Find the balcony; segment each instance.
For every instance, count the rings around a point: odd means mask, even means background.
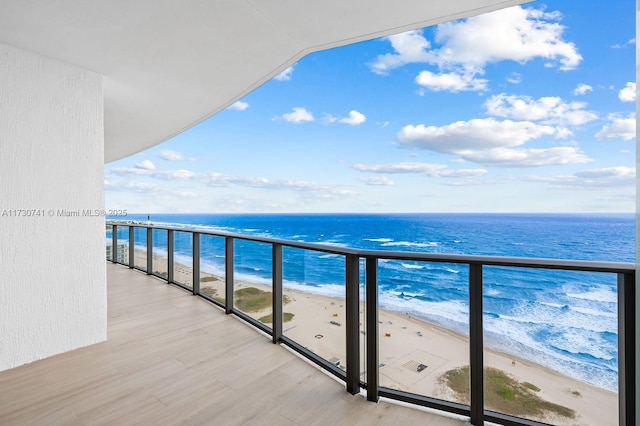
[[[621,263],[455,255],[363,250],[185,228],[152,227],[143,223],[125,223],[110,222],[107,230],[111,259],[125,259],[129,267],[147,272],[203,298],[269,336],[273,342],[293,350],[344,383],[348,393],[366,395],[367,400],[377,402],[381,397],[464,416],[475,425],[487,421],[503,424],[633,424],[635,388],[635,326],[634,297],[635,265]],[[592,386],[572,376],[571,369],[551,371],[526,358],[510,357],[485,346],[492,336],[484,326],[489,320],[483,310],[483,282],[497,267],[531,275],[544,270],[570,274],[572,280],[586,279],[585,274],[594,274],[604,281],[612,281],[617,300],[614,305],[613,340],[617,346],[615,357],[615,392]],[[433,263],[445,268],[453,266],[468,283],[468,329],[451,337],[448,330],[435,327],[420,328],[425,323],[407,315],[390,313],[378,306],[380,287],[388,277],[379,276],[378,262],[395,261],[411,262],[417,269]],[[300,264],[304,267],[319,261],[326,262],[323,271],[343,270],[342,297],[320,299],[292,289],[291,264]],[[243,281],[241,273],[244,268],[255,269],[266,268],[269,279],[259,283]],[[253,309],[245,303],[249,291],[265,299],[261,308]],[[210,267],[211,256],[223,259],[215,275],[201,271],[205,264]],[[178,258],[176,246],[188,249],[188,257]],[[245,258],[257,257],[263,262],[258,268]],[[536,405],[536,412],[522,411],[521,406]],[[303,299],[315,300],[303,307]],[[311,285],[314,277],[302,278]],[[541,389],[533,383],[544,384]]]
[[[160,280],[111,263],[108,267],[108,341],[42,360],[0,373],[0,425],[48,424],[288,424],[375,424],[382,418],[391,424],[464,425],[462,421],[390,403],[370,404],[363,397],[348,395],[340,384],[291,352],[271,343],[263,333],[224,313],[207,302],[173,286],[163,285]]]
[[[305,424],[375,423],[381,419],[391,424],[482,424],[485,420],[506,425],[565,424],[633,424],[635,387],[634,264],[469,256],[362,250],[224,233],[111,222],[107,224],[108,289],[109,316],[108,341],[0,373],[0,392],[11,397],[0,399],[0,424],[44,423],[117,424],[142,423]],[[546,375],[559,383],[540,392],[552,403],[562,404],[567,395],[574,399],[577,418],[542,420],[492,407],[485,388],[491,380],[489,368],[501,363],[506,371],[505,359],[486,347],[483,311],[483,278],[495,267],[529,271],[541,269],[607,275],[617,281],[618,392],[602,392],[586,395],[594,389],[585,382],[567,390],[564,383],[573,380],[539,368],[526,360],[517,360],[519,373],[531,378],[521,384],[531,395]],[[455,349],[439,344],[443,335],[451,341],[451,333],[443,329],[413,330],[420,321],[400,315],[393,316],[379,307],[379,262],[395,259],[418,263],[455,264],[468,279],[469,320],[468,336],[454,335]],[[307,252],[329,256],[344,270],[344,297],[321,299],[321,305],[307,304],[295,314],[311,322],[317,334],[305,332],[301,318],[287,323],[288,311],[308,297],[286,286],[290,261],[308,262]],[[440,390],[429,384],[455,359],[468,363],[466,396]],[[246,283],[238,275],[248,245],[271,261],[270,283]],[[267,303],[260,311],[240,301],[248,289],[263,288]],[[224,270],[216,277],[201,270],[212,253],[223,260]],[[176,258],[175,244],[190,246],[190,259]],[[402,336],[412,334],[419,344],[402,348]],[[393,351],[398,347],[409,355],[406,360]],[[589,407],[592,414],[585,416],[584,407]]]

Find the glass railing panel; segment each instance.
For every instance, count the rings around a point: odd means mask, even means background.
[[[129,226],[117,226],[117,262],[125,265],[129,264]]]
[[[272,328],[272,248],[271,244],[236,239],[234,247],[234,308],[263,323],[268,327]]]
[[[521,268],[487,267],[484,273],[483,299],[485,396],[485,408],[525,418],[553,424],[572,424],[591,425],[616,424],[618,411],[617,378],[618,371],[617,294],[615,274]]]
[[[346,345],[345,260],[345,256],[288,247],[283,247],[283,284],[284,288],[283,325],[284,335],[343,370],[346,368]]]
[[[468,288],[469,270],[467,265],[397,260],[380,260],[378,264],[379,304],[379,376],[380,386],[450,401],[468,404],[468,392],[454,392],[445,383],[461,380],[459,376],[468,375],[469,355],[469,293]]]
[[[145,271],[147,270],[147,229],[139,227],[134,227],[134,267],[138,268]]]
[[[107,224],[106,227],[106,231],[105,235],[106,239],[106,259],[110,262],[113,258],[112,254],[113,246],[113,242],[112,238],[113,226]]]
[[[153,229],[152,234],[153,249],[152,250],[152,274],[168,280],[168,231],[160,229]]]
[[[192,287],[193,283],[193,234],[189,232],[178,231],[174,231],[174,260],[173,273],[174,281],[188,287]]]
[[[200,238],[200,293],[225,304],[225,287],[225,238],[202,234]]]

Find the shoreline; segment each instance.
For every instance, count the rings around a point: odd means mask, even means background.
[[[445,372],[469,364],[468,337],[416,316],[379,308],[379,374],[381,386],[457,402],[463,402],[440,379]],[[576,410],[576,418],[565,418],[551,415],[531,418],[561,425],[613,425],[617,424],[617,393],[590,384],[561,374],[549,368],[526,359],[485,347],[484,352],[485,367],[494,367],[507,373],[521,382],[533,383],[541,390],[535,393],[542,399]],[[285,335],[331,362],[343,363],[345,359],[345,344],[343,323],[345,318],[344,299],[284,287],[283,294],[290,299],[283,307],[283,312],[295,314],[291,320],[282,324]],[[211,273],[200,272],[201,290],[208,288],[217,293],[217,297],[224,297],[224,279]],[[189,285],[192,279],[191,267],[175,262],[174,280]],[[270,286],[237,279],[235,288],[253,287],[266,291],[272,291]],[[154,254],[154,272],[166,273],[166,258]],[[361,303],[360,313],[361,335],[361,348],[364,348],[364,304]],[[146,253],[135,249],[136,264],[146,265]],[[269,309],[246,313],[256,319],[271,313]],[[364,374],[364,354],[361,354],[361,375]],[[417,371],[418,366],[424,366],[423,370]]]

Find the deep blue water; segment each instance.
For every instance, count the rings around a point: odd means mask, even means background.
[[[625,262],[635,262],[635,221],[632,214],[292,214],[285,215],[151,214],[152,223],[187,226],[351,247],[388,250]],[[606,274],[492,267],[484,267],[484,311],[485,345],[525,358],[608,389],[617,390],[617,330],[616,275]],[[464,265],[381,260],[379,266],[380,304],[384,307],[416,316],[468,335],[468,268]],[[284,286],[315,293],[337,296],[344,296],[344,259],[339,256],[284,247]],[[270,247],[265,244],[237,241],[235,247],[236,277],[269,284],[271,276]],[[222,238],[201,236],[201,261],[203,270],[224,276],[224,242]],[[176,260],[191,264],[191,242],[188,234],[176,233]],[[156,232],[154,236],[154,250],[166,253],[166,233]],[[136,245],[145,246],[144,232],[136,235]],[[128,220],[147,220],[147,215],[129,215]]]

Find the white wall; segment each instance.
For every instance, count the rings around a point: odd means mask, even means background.
[[[66,217],[57,215],[59,210],[103,209],[103,157],[104,149],[102,77],[88,71],[0,44],[0,371],[59,353],[105,340],[107,311],[104,224],[103,217]],[[38,209],[45,216],[25,217],[17,209]]]

